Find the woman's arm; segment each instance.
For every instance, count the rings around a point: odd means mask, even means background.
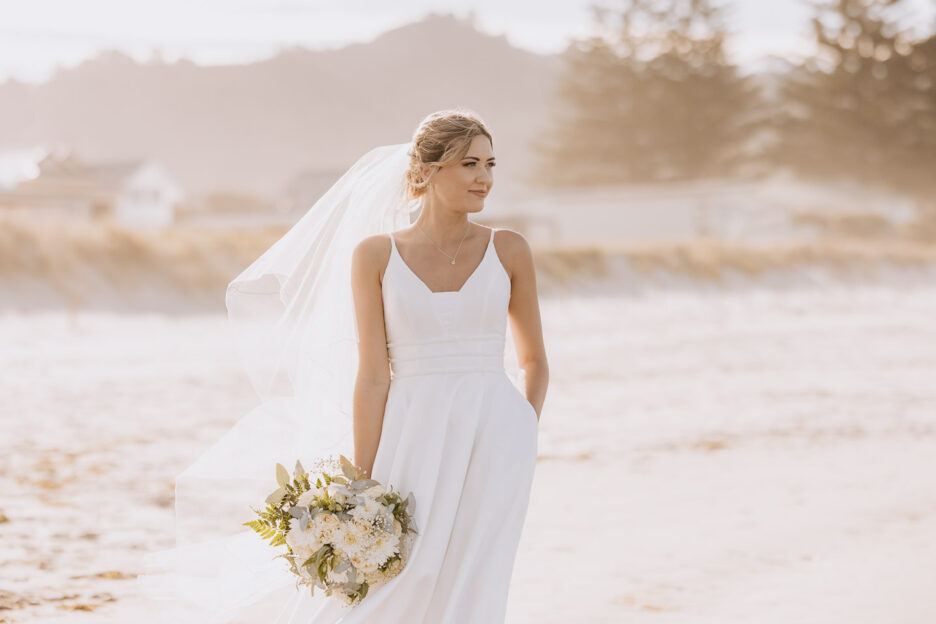
[[[359,363],[354,389],[353,408],[354,464],[370,477],[379,442],[390,382],[389,354],[387,349],[382,300],[381,272],[389,257],[389,239],[383,235],[375,235],[362,240],[356,247],[352,255],[352,288],[359,341],[358,347]]]
[[[499,239],[496,249],[510,277],[511,283],[511,297],[508,309],[509,318],[518,358],[518,363],[525,373],[525,391],[527,399],[535,409],[538,419],[544,402],[548,384],[549,372],[543,337],[541,320],[537,294],[534,262],[531,248],[524,236],[511,230],[500,230],[494,236]]]

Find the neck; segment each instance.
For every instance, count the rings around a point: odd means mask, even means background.
[[[426,201],[415,224],[420,228],[440,245],[451,242],[458,243],[465,236],[468,225],[467,214],[441,209],[436,204]]]

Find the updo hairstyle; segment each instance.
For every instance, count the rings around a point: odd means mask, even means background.
[[[492,135],[478,115],[468,110],[448,109],[435,112],[427,116],[419,125],[413,136],[411,148],[409,152],[410,164],[406,174],[406,191],[407,199],[415,199],[424,195],[433,176],[442,167],[459,162],[467,153],[473,138],[479,135],[484,135],[493,143]],[[423,175],[423,169],[429,169],[427,174]]]

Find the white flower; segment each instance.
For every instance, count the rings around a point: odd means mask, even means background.
[[[346,486],[337,482],[332,482],[325,488],[329,496],[333,498],[338,502],[343,504],[347,502],[347,495],[338,491],[341,490],[346,489]]]
[[[312,504],[313,500],[320,495],[321,488],[313,488],[301,494],[297,502],[297,506],[306,507]]]
[[[311,526],[305,531],[300,530],[298,526],[293,527],[292,520],[290,524],[292,528],[287,532],[285,540],[294,553],[298,553],[301,550],[314,552],[320,548],[323,544],[318,538],[317,532],[313,530]]]
[[[359,571],[365,573],[375,572],[378,568],[379,563],[360,553],[350,556],[350,560]]]
[[[371,527],[365,523],[358,520],[352,520],[341,523],[341,528],[335,533],[335,545],[349,556],[356,555],[365,551],[372,541],[370,534]]]
[[[303,564],[319,549],[313,548],[307,544],[299,544],[293,548],[293,559],[296,566],[301,570],[303,569]]]
[[[395,576],[401,571],[403,567],[403,561],[399,558],[395,558],[388,566],[386,570],[380,572],[382,583],[387,581],[394,576]]]
[[[326,574],[326,582],[331,583],[343,583],[349,581],[349,577],[350,567],[341,572],[337,572],[333,569],[329,569]]]
[[[399,552],[400,542],[398,536],[392,534],[380,533],[373,545],[372,550],[379,564],[384,562],[393,555]]]
[[[370,487],[363,491],[363,494],[366,496],[376,498],[386,493],[386,490],[384,486],[380,484],[378,484]]]
[[[368,523],[372,523],[377,514],[381,512],[383,508],[382,504],[370,498],[365,498],[364,502],[358,504],[349,512],[354,518]]]
[[[334,543],[336,537],[336,533],[340,530],[341,523],[333,513],[329,512],[322,512],[317,514],[310,524],[311,529],[319,537],[319,541],[323,543]]]
[[[349,557],[356,568],[365,573],[378,573],[378,567],[397,552],[399,548],[399,540],[396,536],[388,534],[382,531],[374,531],[369,534],[370,539],[366,547],[350,554]]]

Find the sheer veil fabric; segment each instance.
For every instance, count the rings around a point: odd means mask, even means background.
[[[145,554],[139,582],[149,608],[173,622],[257,622],[285,624],[300,593],[285,559],[272,559],[278,553],[243,523],[255,517],[250,507],[261,508],[265,497],[276,488],[274,466],[277,461],[291,470],[297,459],[310,466],[315,458],[340,454],[353,458],[353,390],[356,373],[358,336],[351,287],[351,255],[358,242],[370,235],[388,233],[407,226],[423,202],[405,198],[405,179],[412,142],[375,147],[359,158],[292,228],[228,285],[226,299],[230,334],[261,403],[239,419],[225,434],[174,479],[176,547]],[[505,367],[515,386],[521,383],[515,352],[505,349]]]

